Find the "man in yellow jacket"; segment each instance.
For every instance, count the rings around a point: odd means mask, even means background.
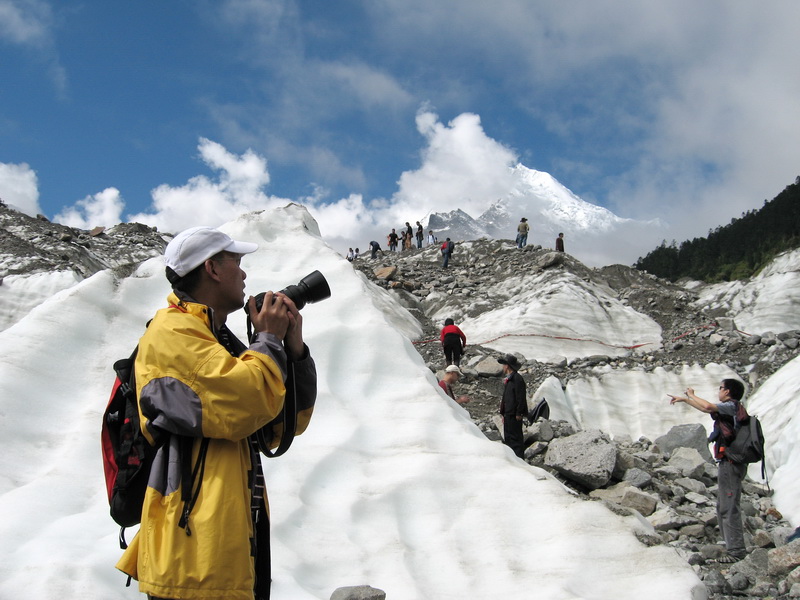
[[[282,411],[287,390],[297,398],[297,434],[308,426],[316,397],[316,369],[302,335],[302,318],[293,301],[282,293],[267,292],[259,312],[253,297],[247,300],[254,333],[247,347],[225,326],[227,316],[245,305],[244,282],[246,275],[239,264],[243,255],[256,251],[256,244],[236,241],[218,230],[196,226],[177,235],[165,249],[166,272],[173,289],[167,307],[158,311],[140,341],[135,368],[141,420],[145,436],[159,446],[150,474],[139,531],[116,566],[139,581],[139,590],[152,598],[181,598],[247,600],[269,598],[270,574],[268,505],[255,434],[260,430],[277,445],[283,431]],[[192,471],[190,497],[182,496],[181,484]]]

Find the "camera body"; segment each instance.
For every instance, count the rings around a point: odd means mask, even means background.
[[[291,285],[280,291],[292,300],[299,311],[307,304],[315,303],[330,297],[331,293],[330,288],[324,276],[317,269],[313,272],[301,279],[299,283],[295,285]],[[263,306],[265,296],[265,292],[260,292],[255,298],[256,310],[260,312]],[[244,310],[249,314],[248,307],[246,304]]]

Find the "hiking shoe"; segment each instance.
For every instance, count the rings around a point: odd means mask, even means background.
[[[716,562],[720,564],[732,564],[740,561],[744,557],[737,556],[732,554],[726,553],[716,559]]]

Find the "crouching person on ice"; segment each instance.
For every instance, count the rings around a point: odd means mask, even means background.
[[[150,472],[139,531],[116,566],[139,582],[139,590],[152,598],[193,598],[237,600],[266,599],[270,592],[270,550],[267,499],[259,452],[270,453],[284,435],[284,401],[296,397],[296,433],[302,433],[308,425],[316,397],[316,369],[302,336],[302,318],[293,301],[283,294],[267,292],[259,311],[253,296],[247,301],[254,332],[247,347],[225,325],[228,315],[244,306],[244,273],[240,264],[243,255],[256,251],[258,245],[234,240],[218,230],[198,226],[178,234],[165,250],[166,273],[174,292],[168,296],[168,307],[158,311],[141,339],[135,364],[136,386],[143,432],[159,448]]]
[[[719,527],[727,549],[727,553],[717,560],[721,563],[731,563],[739,561],[746,556],[740,505],[743,480],[747,471],[747,464],[731,461],[726,455],[726,449],[734,439],[740,423],[748,417],[741,402],[744,392],[744,383],[735,379],[723,379],[719,387],[717,403],[707,401],[697,396],[692,388],[687,388],[684,396],[669,395],[671,404],[684,403],[702,412],[710,414],[714,421],[714,428],[709,440],[714,442],[714,455],[718,465],[718,481],[717,514]]]

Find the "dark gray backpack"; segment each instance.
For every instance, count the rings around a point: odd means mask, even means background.
[[[725,457],[733,463],[744,464],[762,462],[762,479],[765,475],[764,454],[764,438],[760,421],[755,416],[749,415],[745,421],[740,423],[734,439],[725,450]]]

